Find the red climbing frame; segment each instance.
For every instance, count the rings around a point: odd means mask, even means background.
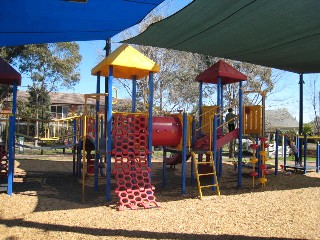
[[[113,147],[112,154],[114,157],[115,161],[113,173],[115,175],[117,187],[115,191],[119,198],[119,210],[122,210],[126,207],[132,209],[157,207],[159,206],[154,195],[154,188],[151,184],[150,174],[151,170],[148,166],[147,155],[148,157],[148,145],[147,116],[144,114],[128,114],[118,113],[113,115],[113,128],[112,132],[113,138]]]
[[[5,147],[4,145],[0,145],[0,178],[4,178],[7,177],[8,173],[8,154],[6,150],[5,152]]]

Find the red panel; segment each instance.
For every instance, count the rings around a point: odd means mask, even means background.
[[[234,130],[221,137],[217,140],[217,149],[219,149],[225,145],[226,144],[239,137],[239,130],[238,128]]]
[[[152,127],[153,129],[152,134],[153,132],[152,145],[155,146],[169,146],[173,147],[178,145],[182,137],[182,126],[179,119],[175,117],[171,116],[155,116],[157,117],[153,117],[153,123]]]
[[[4,60],[1,57],[0,59],[0,84],[11,85],[12,85],[14,84],[14,80],[17,80],[17,85],[21,86],[21,77],[20,73],[19,73]]]
[[[114,148],[111,152],[114,154],[115,162],[113,172],[112,172],[116,179],[116,183],[117,187],[115,191],[119,199],[119,210],[123,210],[126,208],[134,209],[155,207],[159,206],[153,192],[154,188],[151,184],[150,174],[151,170],[148,166],[147,156],[148,152],[147,144],[148,140],[147,123],[147,119],[145,115],[135,115],[131,114],[125,115],[115,114],[113,117],[113,128]],[[120,131],[121,135],[117,135]]]
[[[218,82],[218,77],[221,77],[222,83],[225,84],[243,81],[247,80],[247,76],[243,74],[228,64],[221,60],[216,63],[200,74],[196,77],[196,81],[201,81],[206,83],[210,83],[217,84]]]

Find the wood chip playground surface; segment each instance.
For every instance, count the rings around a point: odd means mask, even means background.
[[[167,188],[162,189],[162,162],[158,160],[153,161],[152,174],[152,182],[155,187],[155,196],[162,207],[143,210],[117,210],[117,197],[112,190],[112,200],[109,205],[105,200],[105,178],[100,178],[99,192],[94,192],[92,176],[86,182],[86,198],[84,204],[81,199],[81,181],[72,175],[72,155],[42,155],[18,154],[16,160],[16,176],[14,186],[14,193],[11,197],[5,194],[0,194],[0,239],[151,239],[320,239],[319,225],[320,217],[320,174],[312,172],[306,174],[298,173],[287,174],[280,170],[277,177],[271,169],[271,175],[267,175],[268,181],[265,187],[257,186],[252,189],[252,181],[249,175],[250,169],[243,169],[243,189],[236,189],[237,179],[237,174],[234,170],[233,163],[225,161],[223,165],[223,175],[220,182],[221,196],[212,195],[213,192],[205,192],[204,200],[199,200],[196,184],[190,186],[190,161],[188,162],[187,193],[181,196],[181,165],[167,169]]]

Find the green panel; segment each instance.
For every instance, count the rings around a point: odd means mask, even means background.
[[[248,62],[300,73],[320,72],[320,0],[305,0],[301,1],[293,0],[268,1],[230,0],[196,0],[174,15],[160,22],[153,24],[143,33],[126,42],[174,49],[205,54]]]

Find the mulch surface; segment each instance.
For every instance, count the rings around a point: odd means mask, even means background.
[[[99,191],[95,192],[93,186],[93,177],[88,177],[85,186],[85,202],[82,201],[81,180],[72,174],[72,155],[20,155],[16,159],[16,169],[13,195],[0,194],[0,239],[320,239],[319,227],[320,213],[320,176],[314,172],[310,172],[305,175],[301,173],[288,173],[280,169],[276,177],[272,168],[266,186],[262,187],[257,183],[253,189],[249,168],[243,168],[242,188],[237,190],[237,175],[232,162],[224,161],[223,166],[223,175],[220,180],[221,196],[217,196],[213,190],[204,191],[204,198],[199,200],[196,179],[191,186],[190,167],[190,162],[187,163],[186,193],[181,195],[181,165],[171,168],[167,167],[166,188],[161,187],[163,183],[162,172],[162,162],[155,159],[152,166],[152,183],[155,187],[155,196],[162,207],[149,209],[117,211],[118,199],[114,191],[116,181],[112,177],[112,202],[106,202],[105,177],[99,177]]]

